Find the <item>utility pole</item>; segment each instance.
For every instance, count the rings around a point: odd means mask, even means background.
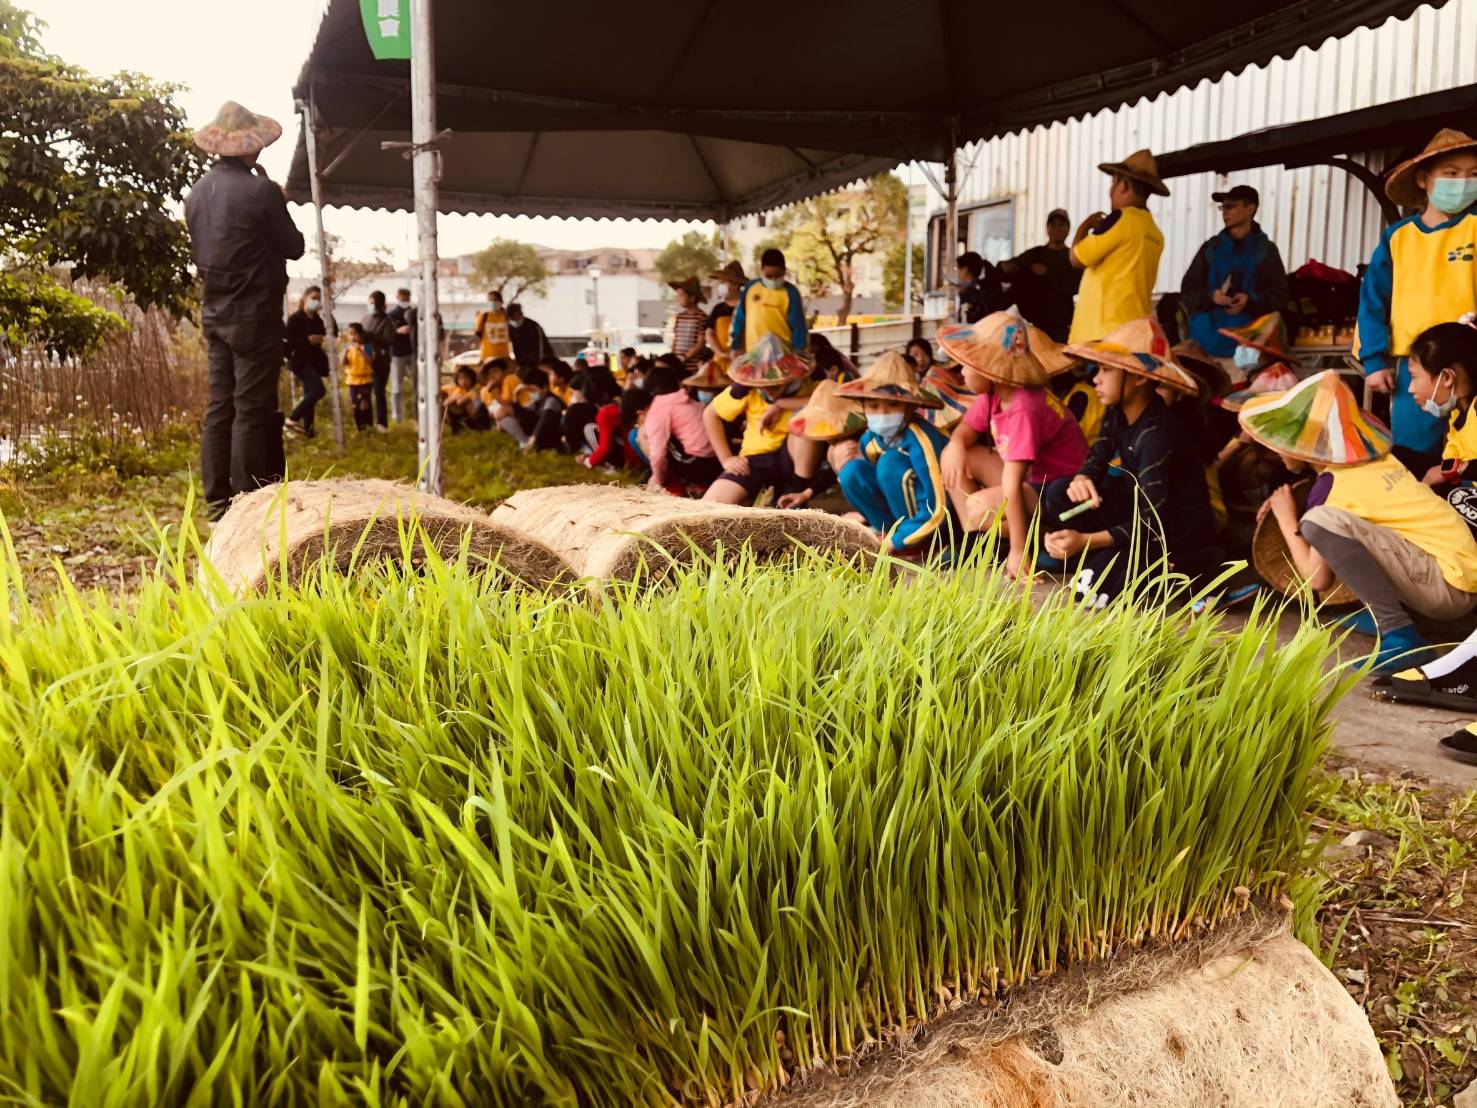
[[[440,356],[439,345],[441,321],[438,288],[438,223],[440,156],[437,146],[434,40],[432,16],[433,0],[412,0],[411,92],[415,215],[417,227],[417,257],[421,286],[420,368],[417,377],[419,398],[418,489],[439,496],[442,491],[441,428],[439,397],[440,381]]]
[[[325,326],[324,351],[328,362],[335,442],[338,452],[344,450],[344,431],[336,349],[336,330],[333,289],[330,283],[330,259],[322,214],[321,179],[319,172],[315,129],[311,102],[298,101],[296,106],[301,114],[305,147],[308,161],[311,195],[315,218],[317,243],[320,261],[321,311]]]

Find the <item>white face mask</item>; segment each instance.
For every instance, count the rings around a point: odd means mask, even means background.
[[[408,298],[401,298],[396,302],[402,307],[408,307],[411,302]]]
[[[887,412],[885,413],[867,413],[866,420],[868,427],[873,433],[886,440],[894,439],[901,430],[905,421],[905,414],[900,412]]]
[[[1262,359],[1262,353],[1255,348],[1242,345],[1238,345],[1234,353],[1234,363],[1237,368],[1243,371],[1249,371],[1255,369],[1260,363]]]
[[[1448,178],[1433,179],[1430,187],[1429,198],[1432,205],[1445,214],[1454,215],[1464,211],[1477,202],[1477,178]]]
[[[772,279],[767,277],[762,279],[762,284],[767,288],[773,290],[778,290],[784,287],[785,283],[783,279]]]
[[[317,298],[307,298],[304,303],[304,307],[306,311],[315,312],[319,310],[321,301]]]
[[[1441,375],[1438,374],[1432,396],[1423,403],[1422,410],[1433,417],[1440,419],[1446,418],[1456,406],[1457,399],[1453,386],[1445,401],[1437,401],[1436,396],[1441,387]]]
[[[508,320],[509,327],[516,329],[522,325],[524,319],[521,318],[517,319],[512,319]]]

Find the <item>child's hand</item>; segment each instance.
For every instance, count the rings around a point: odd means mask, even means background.
[[[945,487],[951,489],[961,489],[965,486],[967,453],[962,445],[951,440],[942,453],[940,458],[941,474]]]
[[[740,455],[733,455],[723,462],[723,469],[727,472],[736,476],[747,476],[750,472],[750,466],[747,458]]]
[[[786,411],[777,403],[771,403],[764,415],[762,419],[761,425],[764,430],[770,430]]]
[[[813,497],[813,490],[808,489],[782,495],[777,502],[777,507],[781,509],[791,509],[803,507]]]
[[[1012,549],[1007,555],[1005,565],[1005,572],[1008,578],[1022,580],[1023,557],[1022,553]],[[1029,576],[1028,572],[1025,576]]]
[[[1087,545],[1086,536],[1080,532],[1069,530],[1062,530],[1048,533],[1044,539],[1045,548],[1052,557],[1062,561],[1070,559],[1080,553]]]
[[[1078,475],[1072,481],[1067,490],[1068,497],[1073,503],[1078,504],[1091,501],[1097,507],[1101,502],[1098,492],[1092,479],[1084,475]]]
[[[1284,485],[1274,491],[1268,498],[1262,508],[1270,510],[1285,528],[1289,526],[1295,529],[1298,519],[1296,502],[1290,486]]]

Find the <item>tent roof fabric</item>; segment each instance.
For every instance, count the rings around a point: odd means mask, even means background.
[[[913,159],[942,160],[951,145],[1079,116],[1233,71],[1416,9],[1419,0],[1243,0],[1235,5],[1186,4],[1181,0],[1074,0],[1007,6],[959,0],[913,5],[875,0],[827,0],[767,8],[705,0],[679,5],[639,0],[504,5],[485,0],[436,0],[437,125],[454,133],[445,142],[444,210],[502,213],[724,219],[801,199]],[[406,141],[409,129],[409,62],[373,60],[362,29],[359,0],[330,0],[295,93],[313,106],[319,128],[326,204],[404,208],[411,206],[411,168],[399,154],[379,150],[380,140]],[[308,197],[306,160],[301,139],[288,186],[293,200]]]

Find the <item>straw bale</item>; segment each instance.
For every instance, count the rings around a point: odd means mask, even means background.
[[[1280,927],[1268,934],[1232,933],[1202,945],[1184,943],[1064,975],[995,1005],[940,1021],[912,1041],[845,1074],[801,1081],[771,1103],[777,1108],[1075,1108],[1216,1106],[1220,1108],[1394,1108],[1399,1104],[1375,1036],[1362,1010],[1312,952]]]
[[[516,494],[493,512],[493,520],[543,542],[560,554],[580,577],[617,581],[632,581],[645,566],[645,580],[657,580],[694,559],[695,553],[713,554],[720,548],[730,556],[746,546],[761,559],[782,556],[801,546],[853,555],[877,553],[878,543],[868,528],[837,516],[815,510],[777,510],[716,505],[628,487],[579,485],[528,490]]]
[[[408,485],[383,480],[300,481],[266,487],[238,499],[215,528],[203,554],[231,589],[242,596],[262,589],[285,561],[289,579],[295,582],[327,555],[341,573],[351,564],[403,558],[402,527],[413,519],[417,525],[413,559],[423,558],[426,544],[448,559],[458,556],[464,537],[468,537],[470,558],[482,562],[495,562],[514,579],[536,590],[571,577],[564,560],[539,542],[492,520],[487,514],[446,499],[420,493]]]

